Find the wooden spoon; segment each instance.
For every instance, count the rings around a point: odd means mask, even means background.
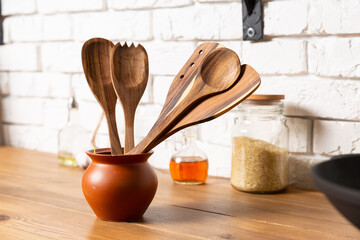
[[[134,124],[135,112],[139,102],[147,86],[149,72],[148,61],[148,56],[143,46],[139,44],[136,48],[133,43],[128,47],[126,42],[123,47],[119,42],[113,49],[111,56],[111,64],[110,64],[112,75],[112,80],[114,88],[123,109],[125,121],[125,153],[134,148]]]
[[[239,81],[236,82],[236,84],[226,91],[216,95],[208,98],[204,100],[198,105],[188,112],[188,114],[184,117],[170,130],[159,140],[160,142],[164,140],[170,136],[178,131],[190,126],[209,121],[214,119],[220,116],[229,111],[240,103],[253,93],[260,85],[261,81],[259,74],[249,65],[245,64],[241,66],[241,73],[239,77]]]
[[[123,153],[120,142],[117,129],[115,115],[115,109],[117,98],[112,83],[110,71],[110,55],[113,47],[113,43],[105,39],[99,38],[93,38],[84,43],[82,50],[82,62],[85,75],[90,88],[103,110],[107,120],[111,149],[111,154],[121,154]]]
[[[194,73],[196,77],[192,79],[190,75],[186,80],[185,76],[183,81],[191,81],[181,96],[176,96],[180,93],[168,94],[168,97],[179,100],[175,102],[168,112],[164,111],[159,117],[157,121],[146,137],[132,150],[129,152],[130,154],[147,152],[161,142],[157,141],[182,118],[184,117],[188,110],[193,108],[197,103],[205,98],[216,94],[226,90],[234,84],[240,74],[240,61],[236,53],[229,49],[225,48],[220,48],[210,53],[201,63]],[[198,70],[201,74],[195,74]],[[169,103],[174,102],[170,100]]]

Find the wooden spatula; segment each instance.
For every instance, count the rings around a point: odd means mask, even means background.
[[[89,86],[95,97],[104,111],[108,126],[111,149],[111,154],[123,154],[117,130],[115,115],[115,109],[117,98],[112,83],[110,69],[110,55],[113,47],[113,43],[103,38],[93,38],[84,43],[82,50],[82,59],[83,69]]]
[[[179,101],[184,92],[187,88],[192,82],[187,79],[195,79],[201,72],[197,69],[199,64],[211,53],[216,50],[221,48],[225,48],[225,46],[221,44],[213,42],[207,42],[209,43],[204,43],[198,46],[185,64],[173,80],[169,88],[167,96],[161,112],[159,117],[166,116],[169,112],[173,110],[173,106]]]
[[[240,61],[236,53],[229,49],[225,48],[220,48],[213,51],[206,56],[204,60],[199,63],[195,66],[195,63],[191,63],[189,67],[194,67],[195,69],[188,75],[180,76],[183,82],[179,91],[170,93],[168,94],[167,98],[170,98],[167,103],[155,124],[148,134],[129,154],[147,152],[157,145],[160,142],[156,141],[163,136],[169,130],[181,119],[186,115],[188,110],[193,108],[197,103],[206,98],[226,90],[232,86],[237,80],[241,70]]]
[[[178,131],[187,127],[212,120],[220,116],[229,111],[240,103],[253,93],[260,85],[261,81],[259,74],[249,65],[245,64],[241,66],[241,73],[239,77],[239,81],[236,84],[226,91],[206,99],[189,111],[186,116],[185,116],[162,137],[159,141],[160,142],[164,140],[170,136]]]

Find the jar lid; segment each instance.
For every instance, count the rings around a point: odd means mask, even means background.
[[[285,97],[285,95],[279,95],[263,94],[254,94],[250,96],[245,100],[260,101],[270,101],[283,100]]]

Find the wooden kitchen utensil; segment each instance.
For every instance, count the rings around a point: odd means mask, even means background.
[[[111,56],[110,69],[111,69],[113,85],[117,96],[122,106],[125,120],[125,153],[132,149],[134,146],[134,121],[136,108],[146,88],[149,74],[148,59],[147,53],[143,46],[139,44],[136,48],[133,43],[129,48],[126,42],[123,47],[119,42],[113,49]]]
[[[220,116],[229,111],[240,103],[244,100],[250,95],[260,86],[261,80],[259,74],[249,65],[245,64],[241,66],[241,73],[239,77],[239,81],[233,86],[229,90],[208,98],[204,100],[187,113],[187,115],[185,116],[162,137],[159,141],[160,142],[164,140],[170,136],[178,131],[187,127],[212,120]]]
[[[118,134],[115,116],[115,109],[117,98],[112,83],[110,69],[110,55],[113,47],[113,43],[105,39],[99,38],[93,38],[84,43],[82,50],[82,59],[83,69],[89,86],[95,97],[104,111],[108,126],[111,149],[111,154],[123,154],[122,149]]]
[[[197,77],[200,73],[198,70],[198,65],[211,53],[216,49],[225,48],[225,46],[221,44],[213,42],[207,42],[209,43],[204,43],[198,46],[183,67],[179,72],[172,82],[169,88],[166,99],[159,117],[167,115],[181,98],[187,88],[192,82],[186,79],[193,79]]]
[[[186,115],[188,110],[193,108],[196,104],[205,98],[219,93],[228,89],[235,83],[239,76],[241,70],[240,61],[236,53],[229,49],[225,48],[219,48],[208,54],[204,60],[197,63],[197,68],[193,62],[189,66],[190,68],[194,67],[192,74],[179,76],[184,82],[180,91],[170,93],[169,91],[167,98],[170,98],[167,103],[155,124],[146,137],[133,149],[129,152],[130,154],[147,152],[161,142],[157,141],[182,118]]]

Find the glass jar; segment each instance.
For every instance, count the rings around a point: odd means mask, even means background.
[[[178,184],[194,185],[206,183],[205,182],[208,175],[208,160],[206,154],[197,146],[196,141],[197,137],[196,132],[196,127],[191,127],[182,131],[184,139],[185,145],[177,152],[173,155],[170,161],[170,170],[171,176],[174,182]]]
[[[69,116],[67,125],[62,129],[60,130],[58,138],[58,145],[59,143],[58,152],[58,163],[65,166],[78,167],[77,158],[87,156],[83,153],[89,148],[90,137],[88,131],[78,123],[79,118],[78,113],[78,108],[75,100],[72,96],[69,100]]]
[[[236,118],[232,131],[232,156],[231,183],[234,188],[245,192],[262,193],[266,193],[277,192],[285,189],[288,184],[288,128],[286,125],[286,119],[283,115],[284,103],[283,104],[284,95],[252,95],[238,106],[239,114],[239,118]]]

